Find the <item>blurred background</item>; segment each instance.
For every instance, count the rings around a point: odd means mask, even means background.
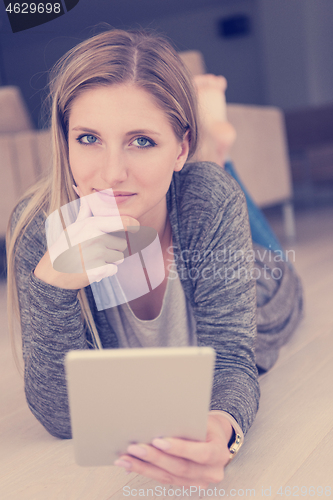
[[[285,233],[292,238],[293,232],[290,209],[332,205],[333,198],[333,0],[83,0],[79,0],[76,6],[63,15],[45,24],[12,34],[4,3],[0,4],[0,90],[12,85],[19,89],[27,112],[23,126],[10,125],[4,110],[9,98],[0,99],[0,171],[5,196],[0,195],[0,209],[4,219],[8,218],[4,198],[14,199],[16,195],[9,195],[9,184],[13,183],[14,193],[22,192],[24,186],[29,183],[29,167],[17,171],[16,181],[8,176],[10,157],[16,147],[16,160],[21,156],[27,162],[27,149],[17,147],[18,141],[31,141],[26,134],[23,138],[16,135],[31,129],[42,129],[41,104],[46,94],[47,72],[62,54],[82,40],[102,30],[104,22],[115,28],[152,28],[168,36],[178,51],[198,51],[202,54],[206,72],[225,76],[228,82],[227,102],[242,105],[242,110],[267,110],[277,106],[283,119],[282,139],[285,143],[285,153],[289,179],[289,192],[281,197],[261,200],[259,193],[271,190],[264,185],[265,174],[272,186],[277,182],[274,177],[275,165],[268,176],[264,166],[252,173],[246,163],[249,156],[246,143],[247,131],[240,128],[244,120],[252,131],[253,126],[246,118],[237,122],[239,108],[230,106],[230,121],[235,125],[238,136],[238,148],[242,149],[243,159],[235,152],[236,167],[255,200],[268,214],[283,200],[289,201],[289,215],[285,213]],[[263,145],[275,144],[274,126],[270,137],[260,136],[260,130],[266,130],[268,126],[262,125],[257,134]],[[282,153],[268,148],[266,166]],[[14,146],[3,146],[2,135],[8,143],[8,133],[14,133]],[[256,188],[246,184],[255,179]],[[252,163],[260,161],[254,157]]]
[[[333,101],[333,63],[332,58],[333,36],[333,2],[329,0],[121,0],[80,0],[72,10],[59,18],[40,26],[13,34],[2,3],[1,8],[1,84],[19,85],[34,120],[38,126],[41,92],[46,82],[46,72],[61,55],[80,41],[95,32],[94,26],[104,21],[115,27],[121,28],[146,27],[155,28],[170,37],[179,51],[196,49],[202,51],[208,72],[225,75],[229,83],[227,97],[230,102],[279,106],[286,110],[310,106],[319,106]]]

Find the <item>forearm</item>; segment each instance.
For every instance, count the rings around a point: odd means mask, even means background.
[[[67,394],[66,378],[64,368],[64,359],[67,352],[74,349],[87,349],[87,343],[80,305],[77,298],[77,291],[60,289],[44,283],[32,273],[29,278],[28,295],[28,308],[22,305],[21,310],[21,318],[25,368],[25,391],[28,404],[32,412],[47,430],[56,437],[67,438],[71,437],[70,422]]]
[[[255,362],[254,348],[256,335],[256,329],[255,282],[251,280],[240,285],[235,277],[234,287],[220,287],[210,293],[211,300],[209,322],[207,322],[206,306],[197,308],[197,327],[198,345],[209,345],[216,350],[216,359],[210,409],[225,411],[234,417],[241,427],[245,435],[251,426],[257,413],[260,393]]]
[[[237,422],[240,426],[245,435],[254,421],[258,409],[260,393],[258,383],[255,377],[250,377],[242,371],[232,368],[230,369],[222,368],[215,373],[210,408],[210,410],[224,411],[231,415]]]
[[[247,215],[243,195],[241,194],[219,211],[210,231],[214,235],[209,247],[215,250],[208,252],[204,247],[201,252],[203,259],[195,264],[202,281],[198,280],[195,293],[198,345],[209,345],[216,350],[216,360],[211,403],[211,410],[226,411],[236,419],[245,434],[252,424],[258,409],[259,389],[254,350],[256,335],[256,284],[253,278],[252,247]],[[207,241],[212,237],[207,235]]]
[[[50,256],[48,251],[47,251],[37,265],[34,271],[35,276],[42,281],[53,286],[65,289],[77,290],[89,285],[89,280],[86,272],[78,273],[73,273],[59,272],[55,270],[51,262]]]

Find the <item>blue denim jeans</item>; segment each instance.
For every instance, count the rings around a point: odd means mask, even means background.
[[[273,251],[280,251],[284,254],[283,248],[272,230],[268,222],[259,208],[255,204],[246,190],[244,186],[239,178],[231,161],[227,161],[224,166],[226,171],[238,182],[245,195],[247,204],[251,233],[253,242],[258,244]]]

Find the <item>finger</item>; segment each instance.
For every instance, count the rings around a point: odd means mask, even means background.
[[[152,464],[176,477],[180,477],[193,480],[202,475],[203,471],[197,470],[203,467],[188,460],[166,454],[152,446],[141,444],[139,445],[136,444],[128,446],[127,452],[131,455]]]
[[[137,232],[140,228],[140,223],[135,219],[131,217],[127,216],[93,216],[94,223],[93,221],[94,226],[98,228],[101,231],[105,233],[110,233],[118,231],[126,231],[128,230],[132,232]]]
[[[93,238],[88,239],[81,242],[81,246],[83,250],[88,250],[93,247],[98,248],[105,248],[109,250],[117,250],[123,252],[127,249],[127,241],[125,237],[115,236],[120,233],[115,232],[110,234],[108,233],[104,233]]]
[[[85,269],[86,270],[98,269],[108,264],[121,264],[125,258],[123,253],[115,250],[90,248],[82,249],[82,262]]]
[[[106,264],[110,264],[115,263],[119,264],[123,263],[125,258],[123,253],[119,251],[117,251],[113,249],[108,249],[104,256],[105,262]]]
[[[163,451],[167,454],[177,457],[190,460],[199,464],[205,465],[213,463],[221,457],[221,453],[225,450],[222,442],[218,441],[198,442],[175,438],[165,438],[163,439],[157,438],[152,441],[154,447]],[[227,453],[227,459],[229,459],[229,453]]]
[[[209,486],[209,481],[206,481],[197,477],[191,479],[173,474],[151,463],[137,459],[130,455],[123,455],[113,464],[123,467],[128,471],[137,473],[143,476],[153,479],[162,483],[177,486],[185,486],[200,487],[204,488]]]
[[[82,273],[84,269],[83,268],[81,256],[79,246],[75,246],[70,248],[64,252],[63,252],[56,258],[52,264],[54,269],[59,272],[64,273]]]
[[[118,266],[119,265],[123,263],[125,259],[124,257],[118,260],[113,262],[114,264]]]
[[[103,234],[91,239],[86,240],[79,244],[81,250],[82,260],[86,270],[100,267],[106,264],[117,263],[115,262],[122,263],[125,257],[124,253],[127,247],[127,242],[124,238],[120,238],[109,234]]]
[[[106,234],[102,236],[101,235],[101,239],[106,248],[114,250],[118,250],[123,252],[126,250],[127,246],[127,241],[125,235],[124,236],[124,237],[117,236],[114,234]]]
[[[61,220],[60,213],[57,209],[46,218],[45,224],[45,229],[46,233],[47,245],[51,262],[53,264],[57,257],[67,250],[69,247],[67,239],[63,229],[63,225]]]
[[[219,422],[214,418],[210,417],[208,420],[207,433],[206,441],[195,441],[176,438],[165,438],[163,439],[157,438],[152,441],[152,445],[168,454],[188,459],[200,464],[207,464],[214,463],[218,461],[227,464],[230,458],[230,453],[228,447],[228,440]]]
[[[99,282],[104,278],[112,276],[117,273],[118,269],[117,264],[116,266],[113,262],[112,264],[107,264],[103,266],[97,268],[91,269],[88,270],[87,273],[89,281],[90,284],[94,282]]]
[[[86,242],[87,246],[96,239],[101,237],[105,237],[109,234],[115,233],[120,231],[124,232],[123,222],[119,216],[93,216],[83,219],[85,215],[82,211],[82,220],[77,219],[76,222],[67,227],[67,232],[71,245],[73,246],[77,244]]]
[[[130,216],[124,215],[126,216],[121,216],[121,219],[125,230],[128,231],[135,233],[135,232],[139,231],[140,227],[140,225],[139,221]]]
[[[211,482],[217,482],[223,479],[224,464],[218,459],[212,463],[206,464],[199,464],[190,459],[186,459],[166,454],[152,446],[144,444],[136,444],[128,446],[127,451],[128,454],[153,465],[171,474],[175,477],[180,478],[183,480],[190,480],[191,484],[196,480]]]
[[[80,207],[78,215],[76,221],[77,222],[87,218],[92,217],[92,213],[89,205],[88,200],[86,196],[82,196],[84,197],[80,197]]]
[[[92,223],[94,227],[94,228],[98,228],[98,230],[104,233],[111,233],[119,231],[124,231],[124,225],[121,217],[119,216],[95,216]]]

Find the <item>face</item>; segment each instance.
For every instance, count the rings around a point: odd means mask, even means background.
[[[169,188],[173,172],[181,170],[187,158],[189,147],[187,137],[181,142],[176,136],[164,111],[156,105],[153,97],[145,91],[135,86],[122,84],[96,88],[85,92],[74,100],[70,113],[68,138],[70,167],[81,197],[108,189],[114,196],[112,202],[116,201],[120,215],[129,215],[138,220],[141,225],[147,225],[158,230],[167,218],[166,201],[166,194]],[[100,197],[107,201],[107,194],[101,193]]]

